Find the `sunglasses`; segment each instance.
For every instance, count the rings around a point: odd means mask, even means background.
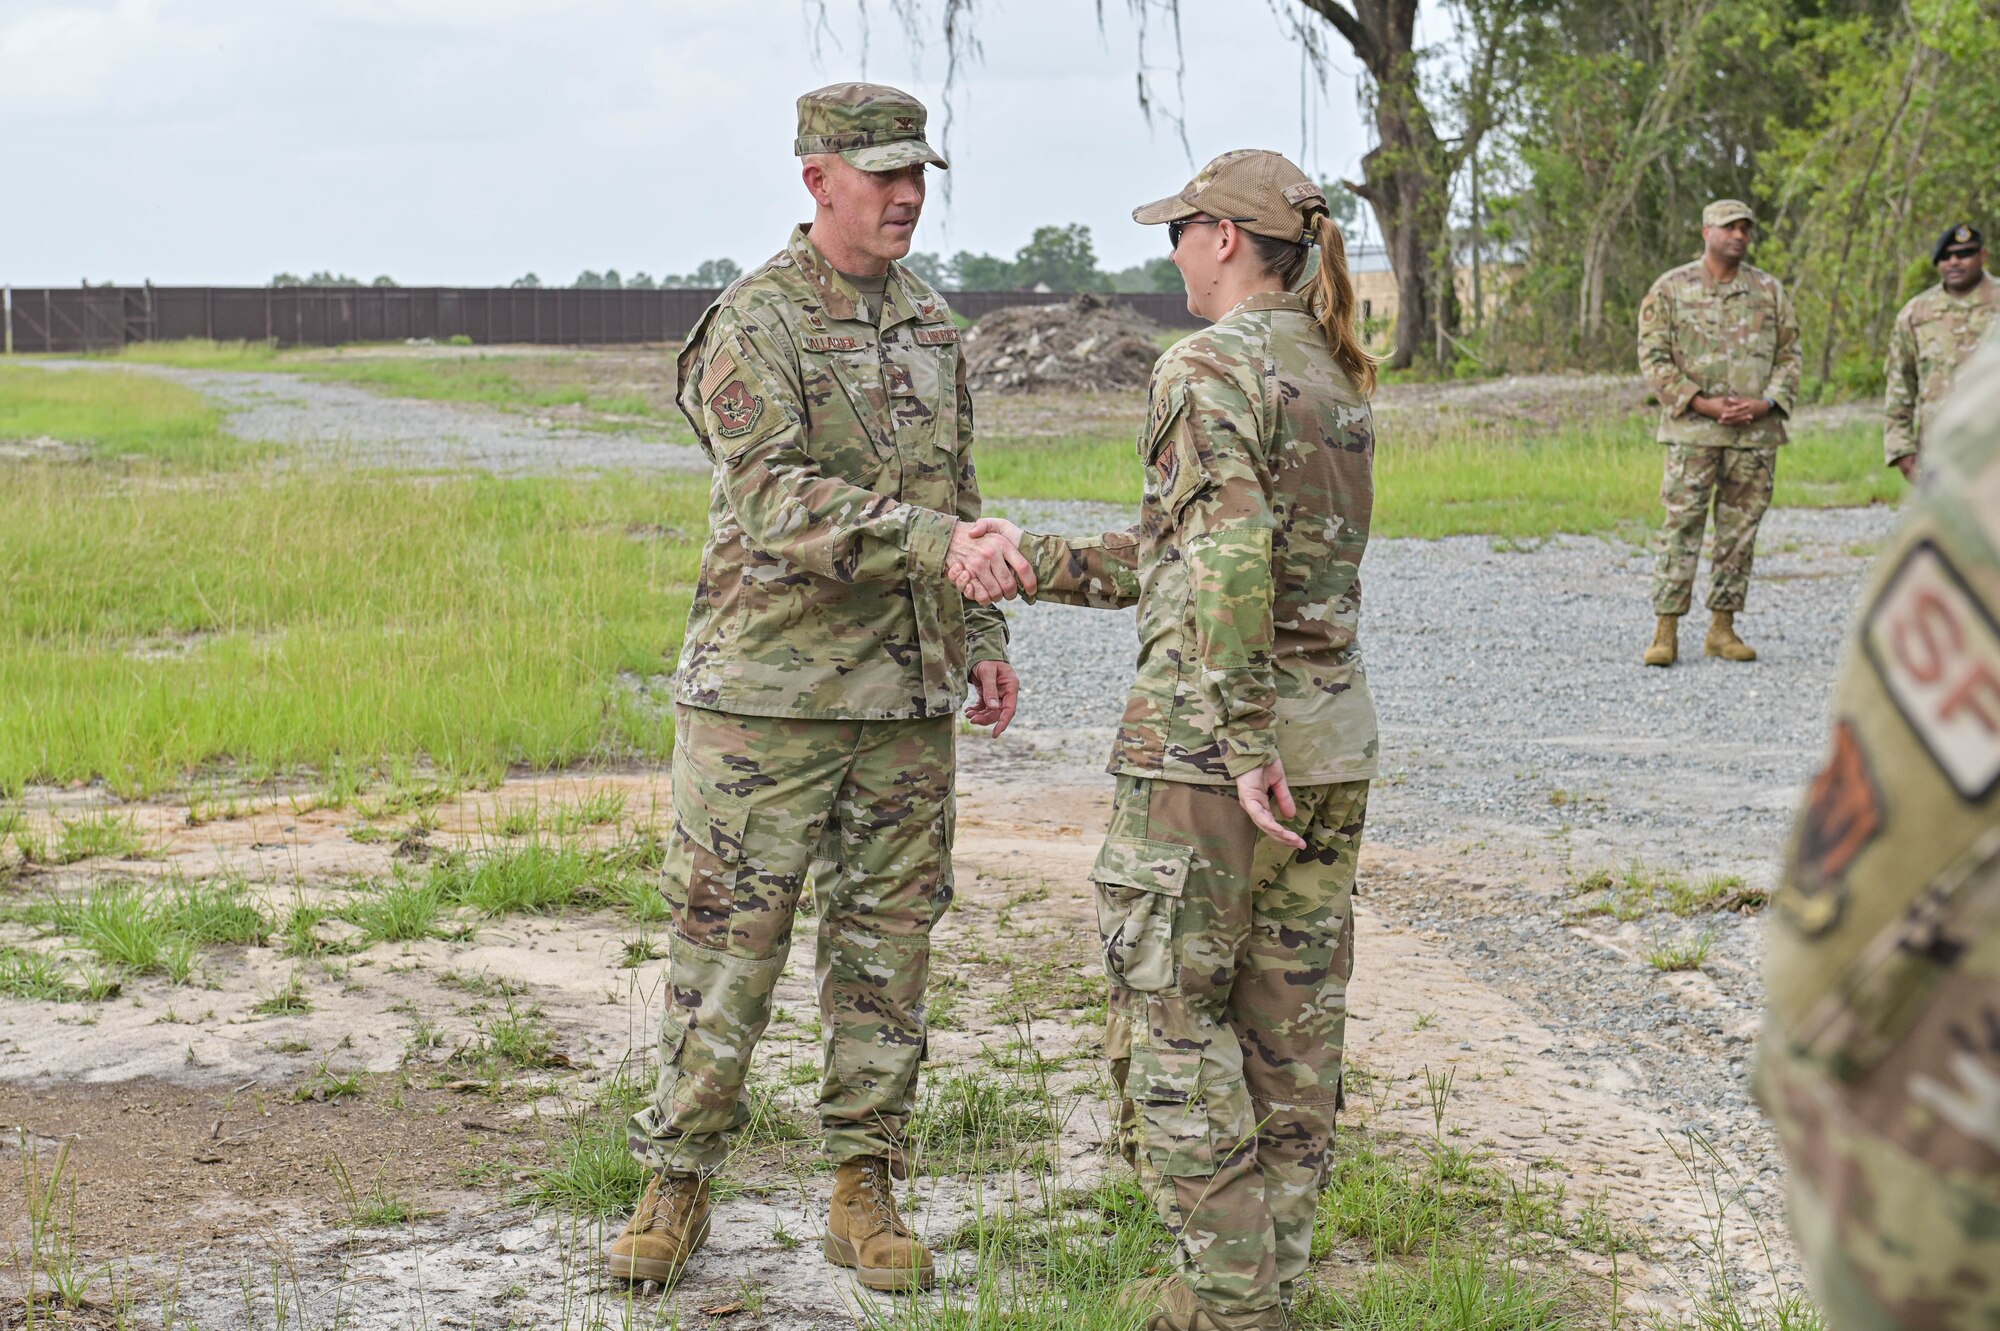
[[[1168,234],[1170,242],[1170,252],[1178,247],[1187,228],[1196,225],[1212,225],[1226,220],[1236,224],[1256,220],[1249,217],[1232,217],[1228,218],[1180,219],[1168,223]]]
[[[1981,251],[1977,248],[1955,248],[1947,250],[1940,256],[1940,260],[1967,259],[1977,257]]]

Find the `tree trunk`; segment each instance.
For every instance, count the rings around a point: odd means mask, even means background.
[[[1332,25],[1361,59],[1375,84],[1374,116],[1379,144],[1363,158],[1363,180],[1348,187],[1370,204],[1385,242],[1399,289],[1394,346],[1388,368],[1405,369],[1457,327],[1457,304],[1452,276],[1448,226],[1448,187],[1452,166],[1420,96],[1414,45],[1417,0],[1356,0],[1351,11],[1336,0],[1301,0],[1302,4]]]

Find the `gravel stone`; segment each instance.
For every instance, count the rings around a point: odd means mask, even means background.
[[[225,408],[227,430],[238,438],[292,445],[301,449],[287,463],[365,468],[475,470],[506,476],[621,471],[701,471],[709,465],[697,447],[647,441],[642,435],[581,430],[475,404],[384,397],[359,386],[313,381],[288,373],[206,371],[151,365],[59,360],[40,362],[52,369],[130,370],[156,375],[198,391]]]

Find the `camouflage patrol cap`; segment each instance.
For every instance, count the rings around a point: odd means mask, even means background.
[[[1978,229],[1967,224],[1961,223],[1945,229],[1933,250],[1933,264],[1940,262],[1948,249],[1959,246],[1970,246],[1983,249],[1983,237]]]
[[[837,154],[861,170],[873,172],[891,171],[921,162],[948,169],[948,162],[927,144],[924,134],[928,114],[922,104],[907,92],[881,84],[850,82],[827,86],[799,96],[795,155]]]
[[[1753,210],[1744,202],[1734,199],[1722,199],[1711,202],[1703,209],[1702,226],[1707,227],[1726,226],[1738,220],[1748,220],[1755,224],[1756,220]]]
[[[1232,220],[1249,232],[1298,243],[1312,238],[1311,216],[1327,211],[1324,190],[1281,154],[1265,150],[1231,150],[1212,160],[1177,194],[1134,209],[1133,220],[1148,225],[1168,223],[1200,214]]]

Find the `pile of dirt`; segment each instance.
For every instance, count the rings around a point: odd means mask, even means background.
[[[1146,385],[1160,352],[1159,327],[1122,303],[1100,295],[1087,293],[1060,304],[1018,306],[999,310],[975,322],[965,333],[964,346],[969,382],[973,390],[1012,393],[1122,389]]]

